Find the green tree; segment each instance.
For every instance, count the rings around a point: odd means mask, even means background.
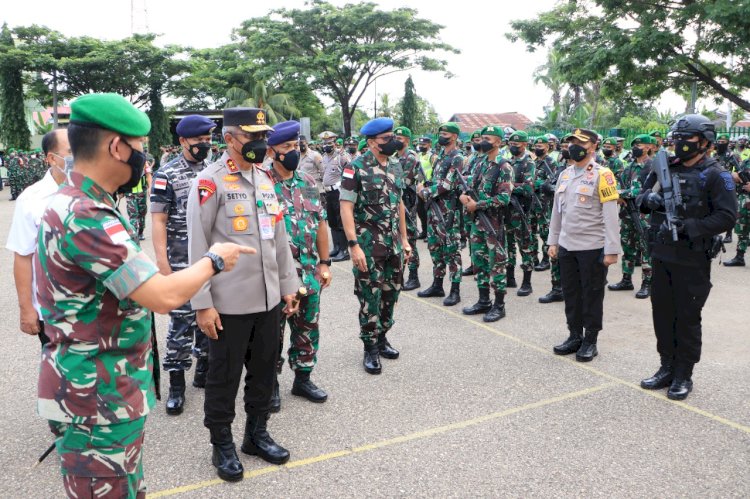
[[[375,3],[346,4],[342,8],[320,0],[313,0],[308,9],[278,9],[265,16],[245,21],[235,34],[244,51],[257,62],[256,77],[263,80],[280,75],[284,78],[298,78],[307,81],[312,88],[333,99],[341,107],[346,136],[351,134],[351,119],[364,93],[376,79],[385,75],[418,67],[428,71],[445,71],[447,62],[430,55],[437,50],[458,53],[458,51],[438,38],[442,26],[418,17],[416,9],[400,8],[390,11],[377,10]]]
[[[16,49],[12,34],[6,23],[3,25],[0,36],[0,139],[6,148],[14,148],[28,150],[30,146],[30,132],[28,128],[25,113],[22,74],[22,69],[25,62],[23,55]]]
[[[285,120],[300,117],[300,111],[295,105],[290,94],[282,93],[277,93],[265,83],[258,81],[253,86],[253,91],[251,94],[242,88],[236,87],[229,89],[226,95],[226,107],[242,106],[262,108],[266,112],[268,121],[271,125]]]
[[[156,167],[162,166],[158,163],[161,155],[158,152],[160,147],[172,144],[172,136],[169,129],[169,118],[165,111],[161,97],[161,93],[159,89],[153,88],[150,93],[149,100],[150,105],[147,113],[151,122],[151,129],[149,135],[149,151],[151,151],[157,162]]]
[[[614,99],[627,98],[652,101],[669,88],[681,93],[688,91],[693,82],[697,82],[699,93],[727,99],[743,109],[750,110],[750,102],[741,95],[750,85],[750,72],[746,69],[750,61],[750,17],[746,15],[746,3],[733,0],[656,0],[646,5],[641,0],[577,0],[559,3],[552,11],[541,13],[533,19],[512,21],[508,39],[525,41],[529,51],[548,46],[560,54],[560,72],[565,80],[580,85],[592,82],[601,82],[603,96]]]
[[[400,113],[400,123],[411,130],[415,129],[419,112],[414,84],[410,74],[405,82],[404,96],[401,102]]]

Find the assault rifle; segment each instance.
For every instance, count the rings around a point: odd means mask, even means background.
[[[500,243],[499,235],[495,230],[489,217],[484,211],[475,211],[474,213],[482,228],[489,237],[492,242],[496,244]],[[469,187],[462,175],[457,175],[457,176],[465,194],[475,201],[479,200],[474,190]]]
[[[679,238],[675,222],[677,221],[677,207],[682,204],[682,200],[681,191],[678,178],[673,178],[669,169],[667,152],[663,150],[656,153],[653,162],[653,170],[661,187],[664,202],[667,227],[671,233],[673,241],[678,241]]]

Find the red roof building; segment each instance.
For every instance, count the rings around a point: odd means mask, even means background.
[[[525,130],[532,122],[529,118],[522,114],[515,112],[493,114],[483,113],[458,113],[453,115],[449,120],[458,124],[462,132],[471,133],[488,125],[492,125],[509,126],[517,130]]]

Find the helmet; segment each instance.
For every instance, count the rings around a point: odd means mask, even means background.
[[[515,131],[516,130],[509,126],[506,126],[503,130],[505,136],[509,136],[513,134]]]
[[[676,133],[697,134],[708,140],[710,142],[714,142],[715,138],[715,126],[713,122],[703,115],[695,114],[689,114],[678,118],[671,128],[671,132]]]

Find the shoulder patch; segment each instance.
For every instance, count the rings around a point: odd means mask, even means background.
[[[156,190],[166,190],[167,186],[167,179],[159,177],[161,178],[155,178],[153,184],[153,188]]]
[[[198,188],[198,193],[199,197],[200,205],[203,205],[216,191],[216,186],[212,180],[208,179],[199,179]]]
[[[354,176],[354,171],[353,169],[349,167],[344,169],[342,175],[345,178],[352,179]]]
[[[724,182],[724,186],[727,191],[734,191],[735,189],[735,183],[730,172],[726,171],[721,171],[720,176]]]
[[[608,168],[603,168],[600,172],[598,190],[600,203],[604,203],[610,201],[617,200],[619,197],[615,179],[613,174]]]
[[[127,231],[120,221],[116,219],[105,222],[103,225],[103,227],[110,239],[114,244],[123,244],[128,241],[130,237]]]

